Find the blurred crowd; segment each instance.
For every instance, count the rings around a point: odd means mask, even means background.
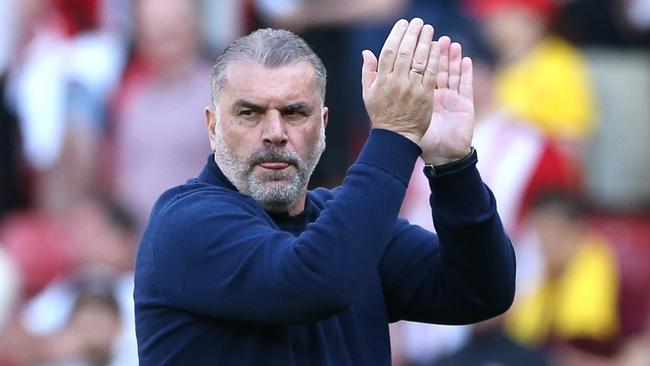
[[[515,302],[506,315],[477,325],[457,327],[425,325],[403,322],[391,325],[394,366],[503,364],[650,366],[650,143],[650,0],[0,0],[0,366],[49,365],[137,365],[133,312],[133,261],[138,239],[154,201],[163,191],[196,175],[210,153],[202,112],[209,103],[211,63],[230,41],[259,27],[283,27],[302,35],[321,57],[328,71],[327,104],[331,110],[327,133],[327,148],[312,178],[311,186],[337,186],[365,140],[369,127],[360,91],[361,50],[371,48],[377,55],[394,20],[417,16],[434,25],[437,36],[450,35],[475,62],[475,98],[478,121],[473,142],[479,154],[479,171],[496,196],[500,215],[518,255],[518,284]],[[428,200],[429,189],[418,163],[401,210],[403,217],[433,231]]]

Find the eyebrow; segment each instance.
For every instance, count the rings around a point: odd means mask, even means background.
[[[233,105],[233,109],[240,108],[247,108],[252,110],[256,112],[260,112],[265,111],[266,107],[253,103],[244,99],[238,99]]]
[[[292,103],[285,106],[281,109],[282,114],[283,113],[292,112],[304,110],[305,112],[306,113],[311,114],[313,110],[313,109],[310,105],[305,102],[295,102],[297,103]]]
[[[307,103],[303,101],[292,103],[286,105],[280,109],[280,113],[285,113],[299,111],[304,110],[306,114],[310,114],[313,112],[313,108]],[[259,105],[244,99],[237,99],[233,104],[233,109],[242,108],[246,108],[256,112],[263,112],[267,109],[265,106]]]

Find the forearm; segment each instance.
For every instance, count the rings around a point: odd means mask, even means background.
[[[403,319],[425,322],[449,324],[461,324],[475,322],[501,313],[511,304],[514,287],[514,253],[501,225],[492,195],[482,183],[475,167],[476,157],[469,157],[457,164],[445,167],[431,181],[432,194],[431,199],[433,218],[439,236],[418,227],[403,225],[389,245],[382,261],[382,278],[392,321]]]
[[[514,251],[500,221],[497,211],[494,197],[482,181],[476,166],[476,151],[472,155],[458,162],[450,164],[439,170],[439,174],[429,179],[432,194],[430,199],[434,222],[440,243],[441,275],[444,279],[443,283],[450,287],[445,290],[455,292],[459,301],[457,310],[465,309],[470,313],[474,308],[477,319],[468,319],[474,321],[500,314],[508,308],[514,295],[515,265]]]

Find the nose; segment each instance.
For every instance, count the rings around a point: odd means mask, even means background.
[[[263,134],[263,140],[265,145],[272,145],[278,147],[284,147],[287,143],[288,138],[286,131],[286,125],[282,118],[281,114],[277,110],[269,111],[264,121]]]

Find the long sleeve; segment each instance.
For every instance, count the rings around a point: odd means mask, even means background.
[[[152,277],[160,294],[173,306],[189,312],[226,320],[259,324],[295,324],[326,318],[344,310],[377,271],[377,267],[391,235],[414,163],[421,151],[417,145],[394,133],[383,130],[373,130],[356,164],[352,166],[338,192],[327,204],[316,221],[298,236],[279,229],[250,197],[222,189],[195,189],[180,193],[155,209],[151,225],[142,242],[143,252],[151,253]]]
[[[502,313],[508,309],[514,296],[515,268],[514,252],[498,217],[494,196],[482,182],[476,167],[476,153],[461,164],[454,166],[429,180],[432,193],[430,199],[437,235],[401,220],[396,225],[393,237],[388,246],[381,261],[380,271],[391,321],[408,320],[444,324],[461,324],[477,322]]]

